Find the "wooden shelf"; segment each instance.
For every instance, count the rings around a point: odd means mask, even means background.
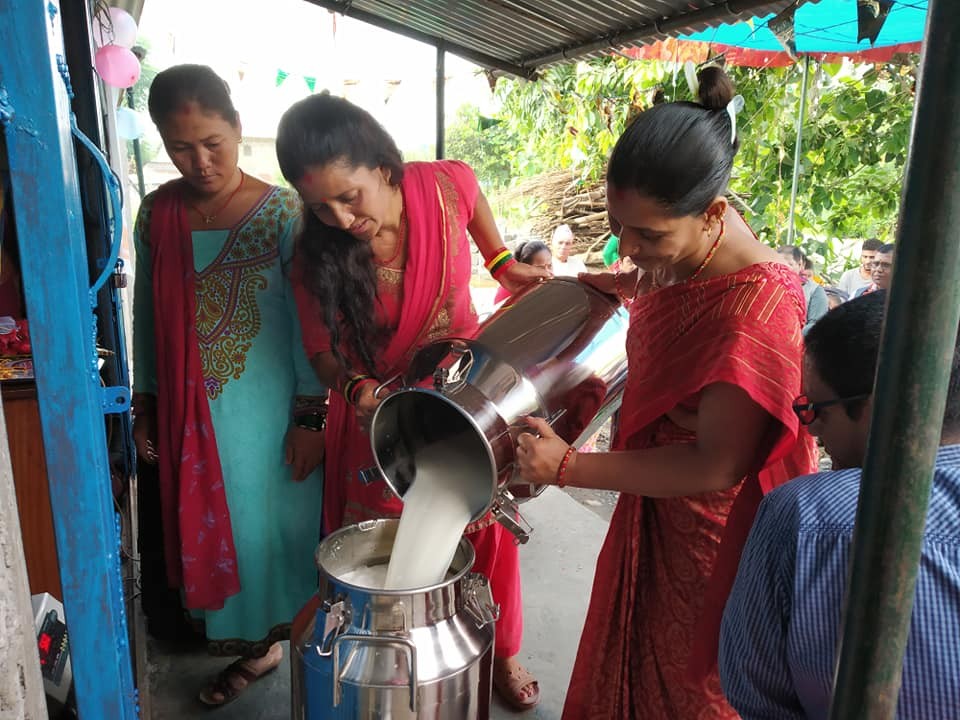
[[[31,382],[16,381],[2,383],[3,406],[23,542],[31,594],[47,592],[59,599],[63,599],[53,525],[43,441],[35,385]]]

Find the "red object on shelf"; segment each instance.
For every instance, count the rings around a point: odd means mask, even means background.
[[[16,328],[10,332],[4,334],[0,334],[0,356],[22,356],[31,354],[31,346],[28,323],[27,319],[20,319],[16,321]]]

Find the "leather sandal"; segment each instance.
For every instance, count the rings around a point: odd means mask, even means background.
[[[218,674],[201,692],[199,696],[200,702],[210,707],[219,707],[233,702],[254,683],[276,670],[280,662],[258,674],[252,670],[246,665],[247,659],[242,658],[233,662]],[[235,683],[237,678],[241,678],[245,682],[241,687],[237,687]],[[223,699],[218,701],[214,696],[219,694]]]

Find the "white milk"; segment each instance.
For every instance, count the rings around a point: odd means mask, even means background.
[[[405,589],[420,588],[437,584],[445,578],[463,533],[473,514],[470,499],[471,494],[476,495],[476,489],[459,482],[464,464],[470,455],[464,444],[472,439],[466,433],[457,438],[450,438],[442,444],[436,443],[425,447],[416,457],[415,480],[403,498],[404,505],[384,585],[384,589]]]
[[[358,587],[369,589],[382,589],[386,580],[387,574],[387,564],[372,566],[362,566],[339,576],[342,581]]]

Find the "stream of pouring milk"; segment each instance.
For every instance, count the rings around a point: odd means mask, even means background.
[[[404,589],[419,588],[437,584],[445,578],[463,533],[473,514],[471,499],[476,497],[478,491],[461,482],[463,465],[472,456],[467,445],[472,439],[466,432],[458,436],[426,446],[417,454],[414,480],[404,497],[404,505],[384,585],[384,589]]]

